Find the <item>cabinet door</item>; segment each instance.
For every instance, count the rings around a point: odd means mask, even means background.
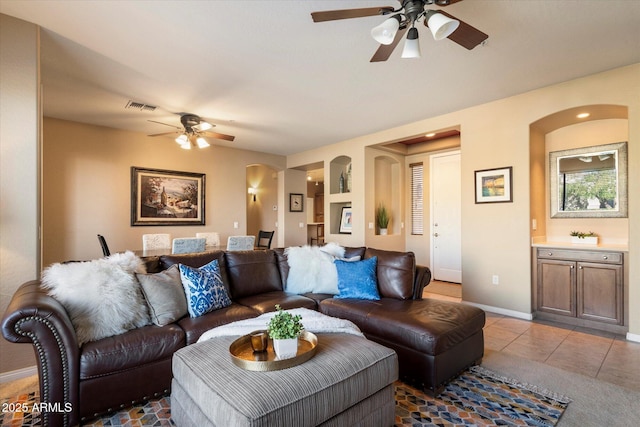
[[[577,287],[577,316],[582,318],[615,324],[623,324],[622,277],[622,265],[611,265],[595,263],[578,262]]]
[[[538,310],[558,314],[575,317],[576,313],[575,295],[576,295],[576,262],[557,260],[538,260]]]

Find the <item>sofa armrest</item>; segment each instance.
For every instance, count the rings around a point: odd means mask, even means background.
[[[424,288],[430,283],[431,279],[431,272],[429,268],[425,266],[417,265],[414,284],[414,289],[413,300],[421,300]]]
[[[25,283],[18,288],[12,298],[2,319],[2,334],[8,341],[16,343],[32,343],[38,362],[41,402],[56,404],[64,410],[57,412],[43,412],[43,425],[77,425],[79,370],[79,348],[75,330],[65,309],[56,299],[47,294],[46,290],[41,287],[40,281],[34,280]]]

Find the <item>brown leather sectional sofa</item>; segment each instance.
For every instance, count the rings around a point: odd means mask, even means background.
[[[360,247],[346,249],[345,257],[360,256],[365,259],[377,256],[377,279],[381,299],[377,301],[332,298],[332,295],[316,294],[295,295],[283,291],[289,269],[283,249],[232,252],[221,251],[198,254],[162,256],[144,259],[149,273],[158,272],[176,263],[199,267],[215,259],[219,260],[224,283],[229,287],[232,305],[197,318],[186,317],[166,326],[147,326],[79,346],[72,324],[63,306],[43,290],[39,281],[26,282],[15,292],[2,321],[2,335],[11,342],[32,343],[38,360],[41,398],[43,402],[59,402],[59,408],[71,408],[70,412],[50,412],[43,414],[45,425],[56,426],[76,425],[83,420],[156,396],[168,393],[172,379],[171,360],[175,351],[198,340],[203,333],[211,328],[274,310],[276,303],[286,309],[303,307],[318,310],[325,314],[353,321],[368,338],[397,351],[401,377],[436,393],[450,379],[469,366],[480,361],[483,355],[483,328],[486,316],[482,310],[466,305],[422,298],[422,291],[432,278],[429,269],[415,264],[415,258],[412,252],[393,252]]]

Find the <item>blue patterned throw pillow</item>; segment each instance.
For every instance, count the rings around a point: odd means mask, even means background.
[[[338,284],[339,294],[334,298],[348,298],[370,300],[380,300],[380,296],[377,287],[377,278],[376,274],[377,262],[377,258],[375,256],[365,260],[352,262],[337,260],[334,261],[338,275]]]
[[[199,317],[211,311],[223,308],[231,305],[231,301],[222,281],[218,259],[213,261],[199,268],[195,268],[180,264],[179,267],[181,280],[185,291],[187,302],[189,315],[192,317]]]

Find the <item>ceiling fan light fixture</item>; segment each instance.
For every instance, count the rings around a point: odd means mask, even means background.
[[[180,146],[182,149],[189,150],[191,149],[191,143],[188,141],[184,143]]]
[[[371,36],[379,43],[385,45],[390,45],[393,41],[399,28],[401,17],[400,19],[400,15],[394,15],[387,19],[382,23],[371,30]]]
[[[201,131],[205,131],[210,129],[213,128],[213,125],[207,122],[203,121],[197,125],[197,128]]]
[[[418,36],[418,30],[413,26],[409,31],[406,39],[401,57],[404,58],[420,58],[421,56],[419,43]]]
[[[196,140],[196,142],[199,148],[205,148],[210,146],[210,144],[202,137],[198,137]]]
[[[178,144],[183,145],[189,142],[186,134],[180,134],[175,140]]]
[[[452,19],[438,12],[432,10],[428,10],[425,16],[425,23],[429,28],[435,40],[441,40],[451,35],[458,27],[460,23],[458,20]]]

